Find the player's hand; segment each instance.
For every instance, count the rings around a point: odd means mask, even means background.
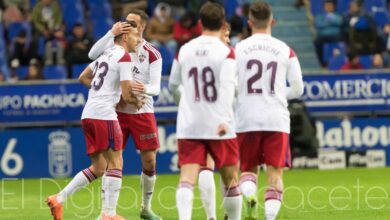
[[[217,129],[217,133],[219,136],[223,136],[227,133],[228,129],[228,127],[225,123],[221,123],[221,125],[220,123]]]
[[[125,22],[116,22],[113,26],[111,30],[111,32],[115,35],[113,36],[118,36],[118,35],[130,32],[131,28],[130,24],[129,24]]]
[[[146,89],[145,85],[141,82],[137,81],[133,81],[132,84],[132,92],[135,94],[144,94],[146,90]]]

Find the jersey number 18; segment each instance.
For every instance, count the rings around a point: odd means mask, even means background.
[[[215,79],[213,71],[210,67],[207,66],[202,69],[202,73],[203,91],[204,98],[209,102],[215,102],[217,99],[217,90],[215,86]],[[190,69],[189,74],[189,78],[193,77],[194,79],[195,97],[195,101],[198,102],[200,101],[200,95],[198,77],[198,68],[194,67]]]

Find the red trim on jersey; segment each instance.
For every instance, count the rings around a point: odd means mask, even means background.
[[[289,58],[297,57],[296,56],[296,55],[293,49],[291,47],[290,49],[290,53]]]
[[[178,60],[179,55],[179,51],[177,51],[175,55],[175,59]]]
[[[147,52],[148,50],[149,58],[149,63],[153,63],[155,61],[159,59],[161,59],[161,55],[157,49],[151,44],[147,42],[144,44],[144,48]]]
[[[234,59],[235,59],[235,55],[234,48],[233,47],[229,47],[230,51],[227,57],[227,58]]]
[[[117,61],[119,62],[117,63],[124,62],[131,62],[131,55],[130,57],[129,53],[125,52],[121,59]]]

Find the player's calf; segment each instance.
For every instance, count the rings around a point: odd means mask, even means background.
[[[227,215],[229,220],[241,220],[242,198],[241,193],[239,188],[238,179],[238,165],[231,165],[229,166],[225,166],[221,169],[221,173],[223,181],[226,187],[225,194],[224,193],[223,203],[226,215]]]
[[[216,192],[215,187],[214,174],[213,170],[210,169],[205,167],[206,168],[202,168],[199,174],[199,179],[198,183],[200,192],[201,194],[201,198],[203,206],[206,212],[206,215],[208,220],[212,219],[216,219],[216,205],[215,196]]]
[[[268,188],[265,194],[265,219],[268,220],[274,220],[276,217],[280,209],[282,203],[283,193],[283,183],[282,178],[283,168],[278,168],[270,166],[268,166],[267,169],[267,178]]]
[[[107,161],[108,167],[107,165],[107,170],[104,175],[102,179],[102,211],[104,215],[112,218],[116,216],[116,208],[119,197],[120,191],[122,184],[122,166],[123,168],[122,150],[114,151],[110,149],[103,153],[103,154]]]
[[[49,196],[47,200],[47,203],[51,210],[52,215],[55,220],[62,220],[63,210],[62,204],[67,200],[67,198],[82,188],[86,186],[96,179],[104,174],[105,169],[107,165],[103,157],[99,153],[90,155],[92,163],[90,167],[83,170],[79,172],[63,190],[59,193],[55,195]]]

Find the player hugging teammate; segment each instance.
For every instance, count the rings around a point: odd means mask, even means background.
[[[141,175],[142,205],[140,212],[140,219],[157,220],[162,219],[151,210],[151,201],[156,180],[156,152],[159,146],[156,121],[154,115],[152,96],[158,95],[160,91],[162,61],[160,53],[148,42],[141,37],[149,18],[145,12],[138,10],[130,10],[125,22],[117,22],[112,29],[93,46],[89,54],[90,58],[94,60],[80,76],[80,81],[90,89],[87,103],[84,109],[82,117],[82,125],[87,144],[87,153],[91,156],[92,165],[75,176],[73,180],[59,193],[48,198],[48,204],[55,220],[62,220],[62,205],[66,198],[98,177],[103,176],[102,191],[102,215],[97,219],[124,219],[115,212],[121,184],[122,168],[122,150],[126,144],[131,134],[136,147],[140,152],[143,169]],[[127,49],[123,44],[132,44]],[[122,91],[118,86],[120,81]],[[119,53],[123,57],[117,57]]]
[[[293,50],[283,42],[271,36],[271,29],[275,22],[269,4],[262,2],[255,2],[250,7],[248,24],[252,31],[252,35],[236,45],[235,51],[231,50],[218,39],[226,32],[224,11],[222,7],[214,3],[207,3],[200,9],[200,16],[203,27],[202,36],[192,40],[181,48],[172,68],[169,85],[179,105],[177,127],[179,162],[181,169],[181,176],[176,195],[179,220],[190,220],[191,216],[193,194],[192,189],[201,166],[207,166],[207,154],[211,155],[216,167],[220,170],[223,182],[225,219],[241,220],[241,193],[244,199],[245,211],[244,215],[246,220],[258,219],[257,210],[257,177],[259,165],[266,165],[267,187],[265,195],[265,220],[274,220],[281,206],[283,191],[282,169],[290,166],[290,155],[289,142],[290,123],[287,100],[300,97],[303,93],[303,85],[301,69],[297,58]],[[208,220],[215,219],[215,190],[213,174],[200,174],[200,189],[202,193],[202,200]],[[235,105],[235,123],[233,123],[233,98],[235,85],[237,85],[237,99]],[[237,177],[238,162],[241,171],[238,189]],[[239,151],[240,159],[239,163],[237,151]],[[235,137],[237,131],[237,143]]]
[[[289,142],[290,122],[287,100],[300,97],[303,93],[303,84],[300,64],[293,50],[283,42],[271,36],[271,28],[275,23],[270,6],[263,2],[255,2],[250,6],[248,24],[252,31],[251,36],[237,44],[235,49],[228,46],[226,38],[229,28],[225,20],[224,8],[220,4],[207,2],[200,8],[200,19],[203,28],[202,35],[182,46],[173,63],[169,81],[169,88],[179,106],[177,122],[177,131],[179,163],[181,171],[179,184],[176,193],[176,204],[180,220],[192,220],[193,188],[198,179],[203,203],[208,220],[216,220],[215,184],[212,170],[216,167],[220,170],[225,220],[241,220],[242,203],[244,198],[244,219],[251,220],[258,219],[257,185],[259,165],[266,165],[267,189],[265,193],[265,220],[275,220],[282,203],[283,193],[283,169],[290,166],[290,155]],[[156,151],[159,147],[156,122],[154,115],[152,97],[160,93],[162,56],[152,45],[142,38],[149,17],[141,10],[131,10],[125,21],[116,23],[108,33],[95,43],[89,54],[90,58],[94,60],[82,73],[79,79],[89,90],[88,100],[82,115],[82,126],[87,144],[87,153],[91,158],[91,166],[79,172],[60,193],[50,196],[47,201],[55,220],[62,220],[63,204],[68,197],[97,178],[102,176],[102,213],[97,219],[124,219],[116,213],[116,207],[122,182],[122,150],[131,134],[137,148],[140,152],[143,170],[141,175],[142,203],[140,218],[154,220],[162,219],[151,210],[151,201],[155,183]]]

